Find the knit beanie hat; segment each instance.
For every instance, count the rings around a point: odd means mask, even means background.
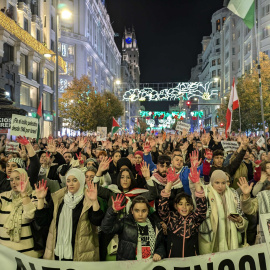
[[[221,170],[215,170],[212,174],[210,180],[210,181],[212,185],[214,181],[218,179],[221,179],[226,181],[227,180],[227,176],[225,172]]]
[[[96,164],[97,160],[98,159],[93,158],[89,158],[86,160],[86,164],[89,162],[95,162]]]
[[[20,158],[13,158],[9,159],[7,163],[12,162],[16,163],[20,168],[25,169],[25,165],[24,161]]]
[[[143,160],[143,152],[141,151],[136,151],[134,154],[134,158],[136,154],[137,155],[140,155]]]
[[[80,188],[79,189],[74,195],[78,196],[82,194],[83,194],[84,190],[85,182],[85,177],[84,173],[80,170],[76,168],[73,168],[69,170],[66,175],[66,179],[68,179],[69,176],[73,176],[77,178],[80,184]]]

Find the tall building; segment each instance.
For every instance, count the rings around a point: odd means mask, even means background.
[[[140,82],[139,52],[139,50],[135,32],[134,27],[130,29],[125,29],[122,39],[122,51],[121,74],[121,84],[116,86],[117,94],[119,97],[121,99],[124,92],[130,89],[135,89],[139,88]],[[132,131],[136,120],[136,116],[139,116],[138,110],[139,112],[140,102],[138,101],[133,102],[129,101],[125,101],[127,102],[123,102],[124,108],[124,115],[121,119],[122,126],[126,128],[130,131]]]
[[[5,89],[8,96],[15,102],[15,106],[23,108],[27,111],[29,116],[35,117],[41,96],[43,101],[43,135],[46,136],[53,133],[53,117],[55,109],[55,82],[54,78],[55,68],[55,57],[47,59],[43,56],[46,54],[53,54],[55,49],[55,25],[54,20],[56,13],[55,1],[50,0],[30,1],[20,1],[2,0],[0,4],[1,11],[0,14],[0,71],[1,69],[0,87]],[[60,72],[64,72],[65,68],[65,63],[60,56],[59,61]]]
[[[72,1],[64,0],[60,4],[65,4],[67,9],[71,10],[73,13],[72,19],[68,21],[61,20],[61,35],[59,45],[59,50],[61,55],[67,64],[67,72],[60,75],[59,88],[60,92],[64,92],[68,85],[75,77],[79,78],[83,75],[87,75],[95,88],[97,92],[113,91],[115,80],[120,78],[121,55],[114,40],[114,32],[103,0],[76,0]]]

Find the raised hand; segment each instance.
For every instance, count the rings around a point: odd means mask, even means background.
[[[243,194],[244,196],[245,194],[245,197],[249,196],[252,189],[253,184],[254,184],[253,182],[249,185],[245,177],[241,177],[239,178],[239,182],[237,182],[237,184],[241,190]]]
[[[189,179],[194,183],[199,183],[200,177],[200,172],[199,170],[198,172],[196,167],[192,167],[190,168]]]
[[[25,136],[21,137],[23,136],[18,136],[16,139],[16,141],[22,145],[28,145],[30,143]]]
[[[85,193],[89,200],[93,201],[92,202],[97,200],[97,184],[94,183],[90,181],[88,182],[87,183],[88,189],[86,189]]]
[[[19,148],[18,151],[21,158],[24,158],[27,154],[26,153],[26,149],[24,145],[22,145],[20,150]]]
[[[81,151],[78,156],[77,152],[76,155],[76,156],[79,161],[80,164],[84,164],[84,161],[81,155]]]
[[[173,170],[171,166],[168,170],[168,173],[166,174],[167,178],[167,182],[173,183],[180,178],[179,177],[179,176],[176,172],[175,167]]]
[[[82,149],[82,147],[83,149],[86,144],[87,142],[87,137],[83,138],[82,136],[80,139],[79,137],[79,143],[78,147]]]
[[[146,142],[144,145],[144,151],[145,153],[149,153],[151,151],[151,147],[150,142]]]
[[[102,172],[108,169],[111,161],[112,161],[112,159],[107,157],[104,157],[99,165],[98,170]]]
[[[199,157],[199,153],[196,149],[196,151],[194,150],[190,155],[191,168],[192,167],[199,167],[197,166],[201,163],[201,159],[199,160],[198,161]]]
[[[150,164],[146,165],[148,164],[144,161],[142,161],[141,166],[141,171],[143,176],[147,181],[150,177]]]
[[[41,180],[43,181],[39,181],[38,186],[38,188],[36,184],[34,185],[35,187],[36,197],[39,199],[44,199],[46,197],[47,193],[48,187],[46,187],[47,183],[47,179],[45,182],[44,179]]]
[[[206,159],[211,160],[213,156],[213,152],[209,149],[206,149],[205,151],[205,155]]]
[[[123,201],[125,198],[126,197],[122,194],[117,194],[115,201],[112,195],[111,199],[112,197],[112,207],[114,210],[115,211],[120,211],[125,208],[125,204],[124,206],[121,206]]]
[[[17,185],[17,189],[21,194],[26,193],[27,185],[29,181],[29,177],[28,176],[26,180],[25,174],[20,174],[20,181],[18,187]]]
[[[46,147],[47,151],[51,153],[55,153],[56,151],[56,142],[55,144],[54,140],[48,140],[48,145]]]

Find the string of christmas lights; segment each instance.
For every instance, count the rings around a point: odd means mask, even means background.
[[[145,100],[152,101],[174,101],[183,98],[183,100],[188,100],[193,97],[201,98],[205,100],[209,100],[215,96],[218,96],[218,89],[209,89],[213,82],[208,82],[204,84],[200,82],[192,82],[190,83],[179,83],[176,87],[168,89],[164,89],[159,91],[157,91],[151,88],[137,89],[131,89],[125,92],[123,96],[123,101],[147,101]]]

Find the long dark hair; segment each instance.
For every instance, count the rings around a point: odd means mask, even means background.
[[[119,172],[119,173],[117,177],[117,185],[120,190],[123,191],[123,189],[121,185],[121,177],[123,172],[126,171],[128,172],[131,179],[131,183],[129,189],[130,190],[131,190],[137,186],[136,181],[133,174],[130,169],[126,168],[125,168],[123,169]]]
[[[148,212],[150,212],[150,205],[148,201],[145,197],[138,195],[140,196],[135,197],[132,201],[132,203],[129,210],[129,214],[131,214],[134,207],[136,203],[145,203],[148,209]]]

